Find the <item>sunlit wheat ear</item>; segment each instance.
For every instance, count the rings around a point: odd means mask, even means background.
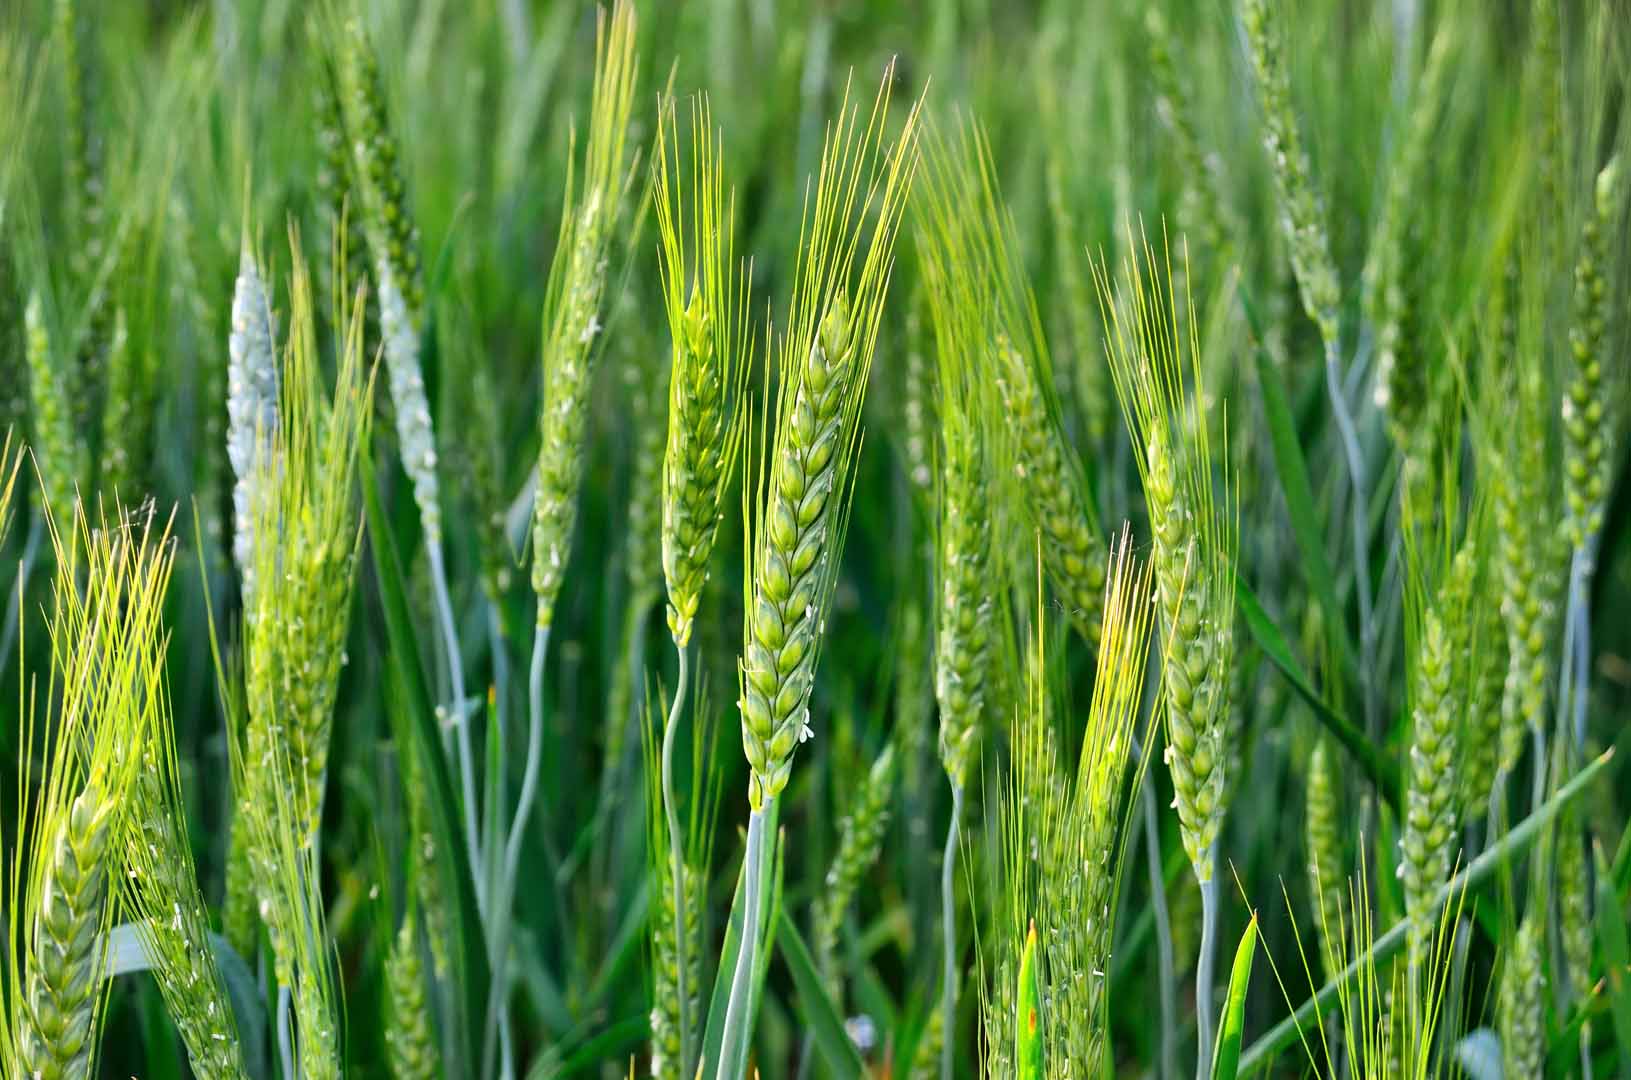
[[[965,205],[957,208],[960,215],[974,220],[965,223],[971,254],[990,278],[982,284],[993,307],[980,377],[982,402],[997,413],[990,426],[995,468],[1012,477],[1025,518],[1041,536],[1043,561],[1049,580],[1062,601],[1074,628],[1090,643],[1098,640],[1106,576],[1107,549],[1077,454],[1065,436],[1055,392],[1053,359],[1016,240],[1017,230],[996,182],[997,172],[988,139],[976,124],[964,132]]]
[[[719,141],[705,97],[691,102],[689,168],[683,153],[674,100],[666,98],[659,115],[654,201],[659,225],[662,289],[673,350],[669,382],[667,438],[662,471],[662,565],[669,596],[668,622],[675,644],[682,649],[689,643],[727,493],[732,483],[747,426],[745,380],[752,361],[753,337],[749,324],[751,266],[737,262],[733,225],[734,196],[725,187]]]
[[[429,1080],[439,1075],[441,1064],[433,1036],[414,908],[411,904],[385,962],[389,1009],[385,1033],[385,1040],[394,1076],[401,1080]]]
[[[1192,304],[1172,293],[1170,263],[1143,241],[1141,253],[1128,260],[1114,286],[1103,262],[1095,269],[1112,374],[1133,441],[1155,542],[1154,572],[1165,634],[1163,682],[1168,738],[1166,757],[1172,776],[1185,849],[1202,884],[1213,877],[1212,848],[1223,818],[1231,669],[1234,661],[1234,566],[1238,550],[1238,525],[1227,466],[1217,489],[1197,331]]]
[[[388,119],[378,60],[360,16],[352,15],[330,31],[343,39],[336,69],[341,101],[342,137],[349,138],[352,167],[361,189],[363,221],[380,279],[388,272],[401,298],[407,321],[417,334],[424,312],[418,233],[401,172],[399,146]],[[376,281],[381,294],[384,290],[383,281]]]
[[[361,518],[356,487],[357,460],[368,440],[372,378],[363,368],[360,307],[355,309],[341,349],[333,394],[326,392],[316,342],[312,291],[296,242],[292,277],[290,330],[278,388],[277,433],[253,464],[252,563],[259,587],[245,614],[246,697],[249,720],[247,735],[251,785],[264,782],[273,770],[262,763],[286,755],[299,790],[286,800],[288,806],[306,808],[307,820],[283,823],[297,830],[303,844],[314,833],[327,761],[332,708],[345,653]],[[264,789],[250,799],[259,813],[274,802]]]
[[[1593,202],[1582,229],[1574,279],[1574,317],[1568,334],[1574,369],[1563,398],[1565,504],[1568,514],[1567,527],[1571,544],[1580,549],[1600,530],[1606,494],[1611,482],[1617,430],[1623,418],[1624,371],[1605,373],[1609,276],[1613,271],[1606,246],[1623,208],[1625,186],[1621,158],[1615,157],[1596,177]]]
[[[1081,1064],[1094,1076],[1108,1045],[1105,983],[1114,933],[1115,900],[1127,843],[1131,799],[1148,759],[1133,755],[1133,734],[1143,699],[1143,686],[1156,610],[1151,600],[1151,567],[1132,557],[1130,535],[1124,531],[1111,547],[1101,637],[1080,756],[1073,765],[1060,761],[1057,737],[1048,718],[1051,687],[1039,629],[1026,704],[1014,724],[1011,772],[1003,788],[998,820],[1002,844],[1000,930],[994,965],[994,991],[981,1005],[991,1043],[990,1063],[998,1069],[1012,1069],[1021,1040],[1016,1024],[1018,974],[1027,933],[1032,922],[1043,945],[1035,961],[1041,991],[1043,1059],[1047,1062]]]
[[[50,608],[50,683],[34,710],[57,709],[53,719],[31,710],[23,725],[19,823],[33,839],[19,848],[4,897],[9,920],[9,1012],[5,1025],[7,1059],[30,1076],[85,1078],[94,1075],[105,991],[106,933],[114,918],[113,878],[119,871],[141,763],[140,745],[148,695],[158,689],[160,618],[174,553],[166,532],[144,518],[91,524],[81,515],[51,528],[57,568]],[[35,754],[43,756],[43,771],[32,775]]]
[[[209,936],[210,925],[189,844],[168,694],[164,686],[162,642],[155,641],[145,662],[141,761],[132,790],[134,797],[124,844],[126,873],[119,877],[122,907],[136,923],[168,1009],[186,1047],[194,1072],[204,1080],[231,1080],[247,1076],[232,1008]]]
[[[966,210],[979,199],[978,137],[965,131],[949,139],[930,129],[917,239],[935,349],[936,414],[940,429],[933,456],[940,466],[935,481],[935,691],[940,714],[940,760],[954,788],[963,788],[968,781],[987,704],[987,672],[999,618],[990,496],[987,443],[1002,406],[986,377],[987,350],[999,312],[989,290],[991,240],[979,232],[986,223]]]
[[[875,760],[856,791],[850,809],[839,826],[839,846],[825,874],[822,891],[813,905],[812,915],[814,952],[818,970],[827,984],[829,994],[835,1002],[842,1002],[841,985],[836,969],[839,934],[848,911],[863,877],[877,860],[889,821],[897,770],[895,748],[890,744]]]
[[[770,447],[754,483],[743,485],[749,566],[744,582],[745,630],[740,666],[740,701],[744,751],[751,769],[749,801],[756,811],[785,788],[796,748],[813,733],[807,706],[846,529],[861,411],[893,261],[893,249],[917,160],[918,104],[893,143],[884,142],[892,68],[863,126],[847,92],[839,119],[829,132],[813,196],[807,200],[788,327],[777,342],[778,386]]]
[[[1545,1003],[1547,991],[1545,971],[1545,919],[1531,909],[1525,915],[1505,952],[1498,988],[1495,1009],[1505,1076],[1543,1076],[1546,1051]],[[1537,907],[1536,898],[1531,897],[1531,905]]]
[[[1444,572],[1433,569],[1431,553],[1418,553],[1419,542],[1407,539],[1407,562],[1415,579],[1408,591],[1412,625],[1411,724],[1406,763],[1406,803],[1401,830],[1399,875],[1404,888],[1406,912],[1411,921],[1411,965],[1419,965],[1438,918],[1432,899],[1450,875],[1459,837],[1460,779],[1464,731],[1456,687],[1469,684],[1471,594],[1478,570],[1475,542],[1464,545]],[[1442,579],[1434,588],[1433,577]]]
[[[1240,12],[1261,112],[1264,137],[1290,257],[1305,311],[1328,344],[1337,340],[1340,297],[1339,280],[1330,250],[1323,203],[1313,181],[1310,162],[1303,144],[1293,108],[1283,42],[1284,27],[1277,22],[1274,0],[1241,0]]]
[[[597,24],[596,70],[588,137],[579,188],[569,172],[560,233],[551,267],[543,318],[543,393],[537,493],[532,524],[532,585],[538,601],[537,625],[549,628],[568,559],[576,519],[592,372],[607,280],[607,248],[620,216],[626,136],[636,77],[634,8],[630,0],[618,0],[609,19],[602,13]]]
[[[291,997],[303,1074],[321,1080],[340,1074],[338,990],[332,979],[315,839],[322,805],[334,701],[343,664],[361,522],[356,486],[358,457],[368,442],[373,379],[363,367],[361,305],[353,307],[339,352],[333,392],[326,391],[318,352],[310,280],[293,235],[290,331],[279,382],[278,431],[270,450],[256,461],[253,559],[259,586],[244,621],[246,721],[230,741],[237,808],[246,829],[250,874],[272,946],[276,982]]]
[[[32,451],[40,476],[44,503],[64,529],[75,519],[75,500],[89,473],[88,452],[75,424],[68,369],[73,360],[63,356],[53,341],[41,295],[36,291],[30,295],[24,314],[25,344],[33,435]]]

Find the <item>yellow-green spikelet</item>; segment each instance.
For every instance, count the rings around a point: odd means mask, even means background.
[[[1346,875],[1342,851],[1342,822],[1339,795],[1339,775],[1332,760],[1332,746],[1328,736],[1320,734],[1310,754],[1306,793],[1306,840],[1310,889],[1315,905],[1315,923],[1322,956],[1329,976],[1341,968],[1337,960],[1344,950]]]
[[[374,257],[388,262],[405,302],[416,327],[425,309],[417,230],[407,199],[399,162],[399,149],[388,124],[378,61],[359,16],[346,19],[340,68],[345,131],[351,140],[353,157],[363,189],[365,215]]]
[[[1545,981],[1543,964],[1544,922],[1531,910],[1521,922],[1507,954],[1499,985],[1496,1012],[1505,1077],[1543,1077],[1546,1052],[1544,1009]]]
[[[1614,159],[1597,175],[1593,204],[1583,226],[1574,282],[1574,320],[1569,331],[1569,345],[1575,369],[1563,395],[1564,475],[1567,527],[1571,544],[1579,550],[1600,529],[1606,493],[1612,477],[1613,448],[1611,442],[1619,417],[1612,414],[1614,397],[1604,385],[1607,243],[1619,213],[1619,159]]]
[[[385,1040],[393,1074],[399,1080],[430,1080],[440,1074],[440,1060],[435,1047],[426,992],[425,974],[420,955],[415,914],[410,908],[394,941],[385,965],[390,1008],[385,1034]]]
[[[1053,587],[1063,595],[1072,623],[1090,643],[1099,639],[1106,571],[1107,552],[1076,475],[1067,462],[1065,441],[1049,413],[1033,366],[1002,336],[995,343],[999,374],[996,381],[1017,443],[1016,473],[1028,508],[1041,534],[1044,562]]]
[[[828,585],[828,543],[841,510],[835,503],[846,434],[846,409],[857,364],[847,301],[840,295],[831,305],[808,354],[798,368],[795,395],[778,436],[777,454],[769,466],[768,493],[762,520],[762,544],[754,569],[753,603],[748,613],[741,682],[744,753],[752,770],[750,804],[757,809],[785,788],[795,748],[802,741]]]
[[[676,644],[683,648],[688,642],[708,572],[708,566],[720,518],[720,481],[725,462],[725,367],[715,355],[715,332],[700,293],[694,292],[682,318],[680,339],[675,344],[663,478],[662,563],[669,590],[668,624]]]
[[[16,1045],[24,1074],[44,1080],[88,1080],[95,1055],[94,1034],[101,966],[100,937],[107,923],[108,861],[115,809],[99,791],[88,789],[75,798],[59,821],[40,886],[38,917],[31,929]]]
[[[939,540],[935,690],[940,713],[939,744],[940,758],[954,787],[966,785],[985,707],[987,669],[995,617],[991,595],[991,517],[987,505],[983,452],[978,431],[971,426],[961,431],[949,431],[942,449],[944,463]]]
[[[35,294],[30,299],[25,310],[26,355],[29,372],[30,405],[34,428],[33,451],[42,481],[44,498],[57,522],[74,521],[73,508],[77,492],[88,473],[88,460],[83,442],[76,433],[65,373],[55,353],[39,296]]]
[[[1194,513],[1176,473],[1177,464],[1164,427],[1156,423],[1147,434],[1146,493],[1155,541],[1155,574],[1159,603],[1168,637],[1163,675],[1169,745],[1165,757],[1172,775],[1185,848],[1202,881],[1211,879],[1211,850],[1221,823],[1227,750],[1224,744],[1233,627],[1216,625],[1207,609],[1208,584],[1192,580],[1200,561],[1193,525]]]

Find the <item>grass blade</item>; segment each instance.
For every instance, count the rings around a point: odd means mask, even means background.
[[[1331,707],[1320,695],[1292,654],[1284,634],[1268,615],[1247,583],[1236,570],[1236,593],[1237,605],[1253,638],[1294,689],[1313,709],[1319,720],[1354,758],[1386,801],[1397,811],[1401,805],[1401,782],[1397,763],[1382,753],[1357,726]]]
[[[1273,1029],[1253,1043],[1240,1060],[1239,1075],[1247,1076],[1267,1068],[1276,1055],[1297,1041],[1299,1032],[1307,1030],[1338,1005],[1343,989],[1357,984],[1372,969],[1397,953],[1406,942],[1409,921],[1403,919],[1374,941],[1369,948]],[[1611,748],[1583,768],[1566,786],[1438,890],[1432,905],[1437,908],[1465,891],[1478,887],[1519,853],[1526,849],[1569,803],[1581,795],[1609,764],[1615,754]]]
[[[808,1029],[832,1076],[841,1080],[858,1080],[864,1073],[864,1063],[846,1032],[841,1017],[823,988],[809,950],[785,910],[780,913],[777,925],[777,944],[791,974]]]
[[[1631,947],[1628,943],[1623,906],[1600,845],[1594,843],[1593,848],[1597,871],[1597,893],[1596,916],[1598,936],[1603,958],[1605,992],[1609,1003],[1616,1044],[1619,1048],[1619,1075],[1622,1080],[1631,1080]]]
[[[1212,1074],[1214,1080],[1235,1080],[1238,1072],[1242,1043],[1245,1002],[1251,976],[1257,938],[1257,917],[1254,913],[1241,939],[1234,959],[1226,1003],[1222,1017],[1214,1056]]]
[[[1260,344],[1252,350],[1275,464],[1302,562],[1302,572],[1325,615],[1324,624],[1328,637],[1335,644],[1345,672],[1351,677],[1355,674],[1356,653],[1337,599],[1334,574],[1327,555],[1315,505],[1307,464],[1297,433],[1282,373]],[[1251,304],[1242,298],[1254,336],[1260,338]]]
[[[1018,1080],[1043,1080],[1043,1040],[1040,1019],[1040,993],[1038,973],[1036,965],[1037,938],[1034,920],[1030,925],[1021,959],[1015,1021],[1016,1025]]]
[[[377,491],[372,455],[361,454],[360,469],[372,558],[389,644],[387,662],[398,707],[389,709],[395,739],[402,748],[412,747],[419,753],[425,779],[432,785],[434,797],[428,800],[439,862],[453,906],[458,938],[454,953],[462,970],[456,974],[456,982],[462,988],[463,1048],[470,1051],[485,1026],[486,991],[490,978],[474,884],[472,856],[458,820],[458,800],[444,757],[403,585],[404,577],[401,561]]]
[[[724,1032],[724,1025],[732,980],[742,942],[742,923],[745,892],[745,868],[739,872],[707,1014],[707,1023],[698,1064],[699,1074],[706,1076],[711,1075],[720,1058]],[[765,829],[768,835],[774,836],[779,817],[780,801],[774,799],[766,809]],[[766,858],[765,862],[766,876],[770,875],[772,866],[780,863],[778,859]]]

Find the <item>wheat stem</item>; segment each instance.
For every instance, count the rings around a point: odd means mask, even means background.
[[[759,807],[750,811],[744,867],[745,889],[740,944],[722,1031],[720,1068],[716,1076],[725,1080],[733,1080],[745,1076],[752,1029],[752,1019],[749,1000],[757,963],[761,897],[761,883],[765,841],[765,818],[774,806],[774,798],[765,798]]]
[[[678,993],[678,1015],[681,1050],[680,1073],[681,1077],[693,1075],[689,989],[687,985],[688,965],[686,954],[687,936],[684,929],[687,925],[687,915],[684,876],[684,838],[679,819],[678,800],[674,782],[673,753],[688,686],[688,647],[677,645],[678,671],[675,693],[663,735],[661,770],[663,807],[668,832],[672,893],[675,915],[676,988]]]
[[[1176,1024],[1178,1012],[1175,956],[1165,884],[1163,859],[1160,846],[1159,809],[1153,783],[1145,782],[1139,784],[1151,891],[1151,905],[1157,949],[1158,969],[1158,989],[1161,1013],[1160,1076],[1178,1078]],[[1141,751],[1134,747],[1134,756],[1141,756]]]
[[[452,724],[456,739],[467,846],[472,858],[476,858],[483,849],[477,823],[477,803],[475,791],[475,772],[459,640],[449,592],[442,545],[439,537],[433,538],[427,533],[426,547],[440,629],[447,654],[452,691],[452,716],[446,719]],[[478,908],[485,917],[489,908],[484,874],[473,874]]]
[[[1213,1033],[1215,1020],[1212,1002],[1219,899],[1218,893],[1219,883],[1215,874],[1200,885],[1202,912],[1202,925],[1196,972],[1197,1052],[1197,1080],[1208,1080],[1211,1074]],[[1215,856],[1215,849],[1209,853],[1208,862]]]
[[[963,800],[963,788],[953,783],[952,788],[952,809],[942,861],[941,882],[941,911],[943,946],[942,992],[941,998],[942,1038],[940,1080],[953,1080],[956,1044],[956,1015],[959,975],[955,914],[955,867]]]

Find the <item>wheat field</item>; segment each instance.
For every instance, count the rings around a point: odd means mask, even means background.
[[[0,1079],[707,1078],[1631,1078],[1631,618],[1631,5],[1619,0],[228,0],[10,0],[0,13],[0,862]]]

